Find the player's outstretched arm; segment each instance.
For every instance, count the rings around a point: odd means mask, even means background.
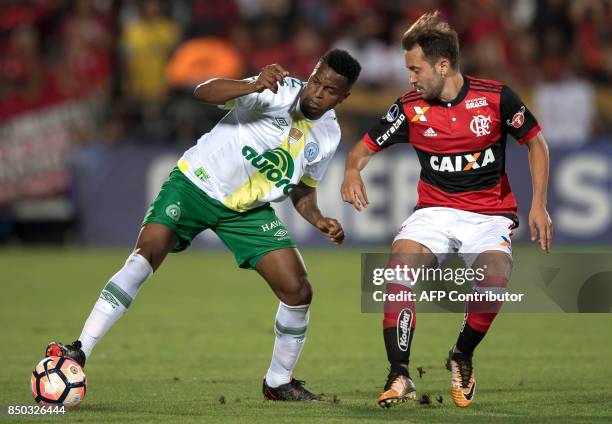
[[[352,204],[357,211],[361,211],[363,206],[365,209],[369,204],[364,184],[360,174],[361,170],[364,169],[368,162],[375,152],[368,147],[363,140],[359,140],[351,150],[346,159],[345,166],[344,179],[341,188],[342,201]]]
[[[195,89],[193,94],[195,98],[201,101],[212,104],[222,105],[233,99],[256,92],[260,93],[266,89],[270,89],[273,93],[277,93],[278,89],[278,84],[284,85],[284,78],[290,74],[281,65],[275,64],[270,65],[266,65],[255,80],[239,80],[220,78],[211,79],[198,85]]]
[[[323,235],[327,237],[336,244],[341,244],[344,239],[344,232],[341,225],[336,219],[324,217],[318,207],[317,202],[316,188],[310,187],[303,183],[299,183],[290,193],[290,195],[293,205],[300,215],[320,231]]]
[[[540,131],[535,137],[529,139],[526,143],[529,151],[528,157],[532,179],[533,194],[532,205],[529,215],[529,225],[531,236],[531,240],[534,242],[539,235],[539,243],[541,248],[548,253],[551,247],[552,241],[552,222],[547,210],[547,190],[549,170],[549,158],[547,145]]]

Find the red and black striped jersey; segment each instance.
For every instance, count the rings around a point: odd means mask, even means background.
[[[480,79],[464,75],[464,83],[457,97],[450,102],[426,101],[414,88],[393,103],[377,125],[369,130],[363,137],[365,143],[372,151],[378,151],[396,143],[410,143],[417,152],[421,167],[416,208],[439,206],[485,214],[509,216],[518,224],[516,199],[512,192],[505,171],[505,147],[508,133],[521,144],[537,135],[540,130],[539,124],[516,93],[507,86],[495,81]]]

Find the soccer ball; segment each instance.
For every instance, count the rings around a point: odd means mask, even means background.
[[[68,408],[76,408],[84,398],[87,390],[87,383],[86,376],[81,366],[75,361],[66,357],[51,356],[43,359],[38,363],[32,374],[31,381],[31,387],[33,398],[39,405],[50,406],[64,405]]]

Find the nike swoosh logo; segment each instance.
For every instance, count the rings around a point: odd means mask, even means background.
[[[466,394],[464,393],[463,395],[465,399],[466,400],[471,401],[475,393],[476,384],[475,380],[474,383],[470,391]]]
[[[55,386],[54,385],[52,379],[50,379],[48,367],[49,362],[53,361],[52,360],[51,358],[47,358],[43,363],[44,369],[47,379],[51,385],[54,390],[55,390]]]

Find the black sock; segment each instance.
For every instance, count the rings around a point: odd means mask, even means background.
[[[466,323],[458,338],[456,344],[456,348],[463,353],[467,355],[472,355],[477,345],[481,342],[484,337],[486,333],[477,331],[470,327],[468,323]]]
[[[409,363],[407,362],[405,363],[392,363],[390,367],[390,372],[392,373],[396,373],[407,377],[410,378],[409,369]]]
[[[407,339],[407,343],[402,343],[400,347],[400,338],[403,333],[401,328],[394,327],[390,327],[383,330],[383,335],[388,358],[392,371],[397,372],[401,374],[408,375],[408,368],[411,344],[415,329],[413,328],[409,329],[409,334],[405,336]],[[398,331],[400,335],[398,338]]]

